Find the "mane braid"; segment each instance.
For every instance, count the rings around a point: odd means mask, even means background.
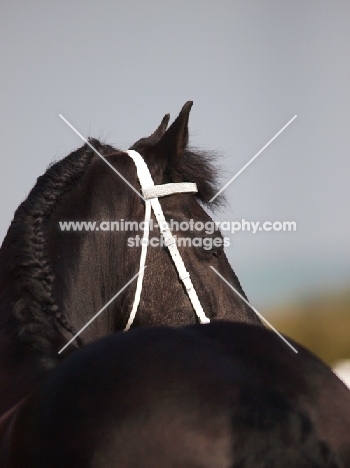
[[[53,285],[55,278],[48,256],[47,247],[47,232],[46,225],[57,204],[78,182],[91,162],[94,153],[87,144],[60,161],[54,164],[41,176],[27,198],[17,209],[5,240],[10,257],[15,287],[15,299],[13,303],[13,314],[18,324],[18,336],[21,341],[27,343],[33,348],[45,354],[52,351],[52,339],[58,324],[71,333],[75,333],[73,328],[68,322],[62,311],[59,311],[53,293]],[[98,140],[90,140],[91,144],[102,154],[109,153],[115,149],[106,145],[102,145]]]

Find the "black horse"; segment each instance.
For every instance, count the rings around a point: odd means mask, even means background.
[[[134,330],[105,337],[73,354],[56,369],[42,386],[26,401],[9,431],[7,444],[3,445],[3,468],[89,468],[179,467],[226,468],[332,468],[350,467],[350,392],[324,363],[295,342],[298,354],[293,353],[276,334],[260,327],[239,323],[218,322],[207,325],[193,325],[182,328],[159,327]]]
[[[143,201],[88,145],[84,146],[50,167],[39,179],[27,198],[18,208],[0,251],[0,415],[16,404],[50,373],[57,363],[71,351],[105,335],[125,328],[135,294],[136,282],[132,283],[61,355],[57,353],[139,270],[140,247],[127,247],[127,238],[142,232],[93,231],[88,232],[60,231],[59,221],[143,221],[145,207]],[[216,171],[208,154],[188,149],[188,120],[192,102],[187,102],[172,125],[167,129],[169,115],[165,116],[157,129],[150,137],[139,140],[131,147],[143,156],[156,184],[183,182],[197,183],[198,194],[184,193],[176,194],[160,199],[166,218],[178,221],[211,221],[204,207],[216,192]],[[196,323],[196,317],[189,299],[178,277],[167,249],[150,246],[140,304],[133,326],[167,325],[172,326]],[[246,304],[213,273],[208,265],[212,265],[244,296],[242,289],[224,254],[222,245],[217,247],[213,245],[211,249],[179,247],[206,315],[211,319],[223,319],[259,324],[259,320]],[[91,139],[90,143],[138,192],[140,189],[134,163],[126,153]],[[221,233],[185,232],[185,236],[219,237]]]

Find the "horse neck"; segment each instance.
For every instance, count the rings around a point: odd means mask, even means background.
[[[125,249],[116,235],[110,232],[100,233],[95,232],[75,233],[61,232],[52,238],[49,245],[55,279],[54,292],[57,302],[58,308],[76,331],[80,330],[121,288],[125,281],[126,273],[124,266],[123,256]],[[118,328],[118,318],[110,311],[120,308],[120,298],[117,298],[111,307],[107,308],[98,318],[97,317],[81,335],[84,344],[107,334]],[[60,246],[58,250],[56,239],[60,237]]]
[[[130,259],[126,259],[126,232],[121,230],[121,220],[138,219],[134,205],[138,195],[126,193],[125,185],[109,168],[99,161],[96,161],[77,188],[69,193],[51,216],[48,228],[48,252],[55,279],[53,288],[58,308],[77,332],[119,291],[134,273],[134,267],[139,259],[132,259],[130,268]],[[82,342],[86,343],[123,327],[126,319],[122,313],[123,294],[81,333]],[[62,222],[73,222],[96,223],[97,230],[82,226],[82,230],[61,230]],[[113,229],[100,229],[101,222],[108,226],[114,221]]]

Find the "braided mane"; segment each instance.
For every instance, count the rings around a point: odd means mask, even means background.
[[[56,321],[68,331],[73,332],[72,328],[58,308],[53,293],[53,284],[55,279],[47,252],[47,234],[46,225],[52,212],[67,192],[73,188],[80,180],[90,163],[94,154],[87,144],[62,160],[55,163],[48,168],[44,175],[40,176],[27,198],[17,209],[3,244],[7,260],[11,265],[11,273],[14,291],[12,310],[18,326],[18,336],[21,341],[28,342],[36,349],[49,349]],[[90,141],[102,154],[113,149],[100,144],[96,139]]]

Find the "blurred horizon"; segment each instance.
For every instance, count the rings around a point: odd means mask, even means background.
[[[280,332],[293,339],[307,348],[333,367],[337,364],[343,361],[350,361],[350,342],[349,338],[350,322],[349,304],[350,302],[350,287],[341,290],[325,291],[316,295],[309,295],[274,309],[270,309],[262,312],[264,317]]]

